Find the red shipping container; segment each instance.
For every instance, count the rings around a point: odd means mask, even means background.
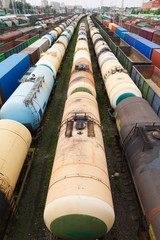
[[[31,65],[33,65],[38,61],[40,57],[39,50],[38,48],[28,47],[26,48],[20,52],[18,52],[23,54],[26,53],[29,55],[31,63]]]
[[[103,24],[107,27],[109,26],[110,21],[106,20],[103,20]]]
[[[22,36],[22,32],[20,31],[14,31],[4,34],[0,35],[0,42],[5,43],[15,40],[17,38]]]
[[[135,33],[135,34],[139,35],[140,30],[141,28],[137,26],[133,25],[131,25],[131,33]]]
[[[153,35],[157,30],[151,29],[152,28],[142,27],[140,30],[139,35],[146,39],[150,40],[151,41],[152,41]]]
[[[160,45],[160,31],[156,31],[155,33],[154,31],[152,42],[156,43],[156,44]]]
[[[152,55],[151,62],[152,60],[152,65],[154,65],[160,69],[160,49],[154,49]]]
[[[120,26],[118,25],[113,23],[112,26],[112,31],[115,32],[116,32],[116,28],[120,28]]]
[[[124,24],[124,28],[128,30],[130,33],[131,27],[131,23],[127,22],[125,23]]]

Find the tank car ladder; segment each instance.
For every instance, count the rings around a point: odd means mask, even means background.
[[[44,76],[38,77],[36,77],[33,73],[32,76],[29,78],[23,81],[28,82],[34,82],[34,83],[30,91],[26,97],[23,102],[24,102],[26,107],[30,107],[29,108],[31,112],[34,117],[35,121],[34,123],[37,127],[38,129],[39,123],[39,116],[33,104],[33,99],[37,97],[36,96],[37,92],[40,92],[40,86],[41,88],[44,81]]]

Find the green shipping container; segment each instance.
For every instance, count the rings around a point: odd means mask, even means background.
[[[4,59],[5,61],[5,57],[4,53],[0,53],[0,61],[1,63]]]
[[[24,42],[25,41],[27,45],[27,47],[33,43],[37,40],[39,39],[39,34],[28,34],[26,35],[21,37],[15,40],[16,41],[18,41],[22,42],[20,41]]]
[[[19,53],[21,51],[25,48],[26,48],[26,42],[19,42],[14,41],[7,43],[2,46],[0,46],[0,53],[4,53],[5,57],[6,58],[10,56],[15,53]]]

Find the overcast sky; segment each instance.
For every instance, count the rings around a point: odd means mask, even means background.
[[[116,5],[117,7],[121,7],[122,3],[122,0],[49,0],[49,3],[53,1],[56,2],[64,2],[66,6],[67,5],[81,5],[86,8],[93,8],[103,6],[109,6],[111,7]],[[124,0],[124,7],[141,7],[143,2],[143,0]],[[40,5],[41,0],[27,0],[27,2],[33,5]]]

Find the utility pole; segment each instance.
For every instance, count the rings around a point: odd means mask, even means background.
[[[121,7],[123,10],[124,6],[124,0],[122,0],[122,4]]]
[[[12,4],[12,7],[13,9],[15,15],[16,13],[14,4],[14,0],[11,0]]]

